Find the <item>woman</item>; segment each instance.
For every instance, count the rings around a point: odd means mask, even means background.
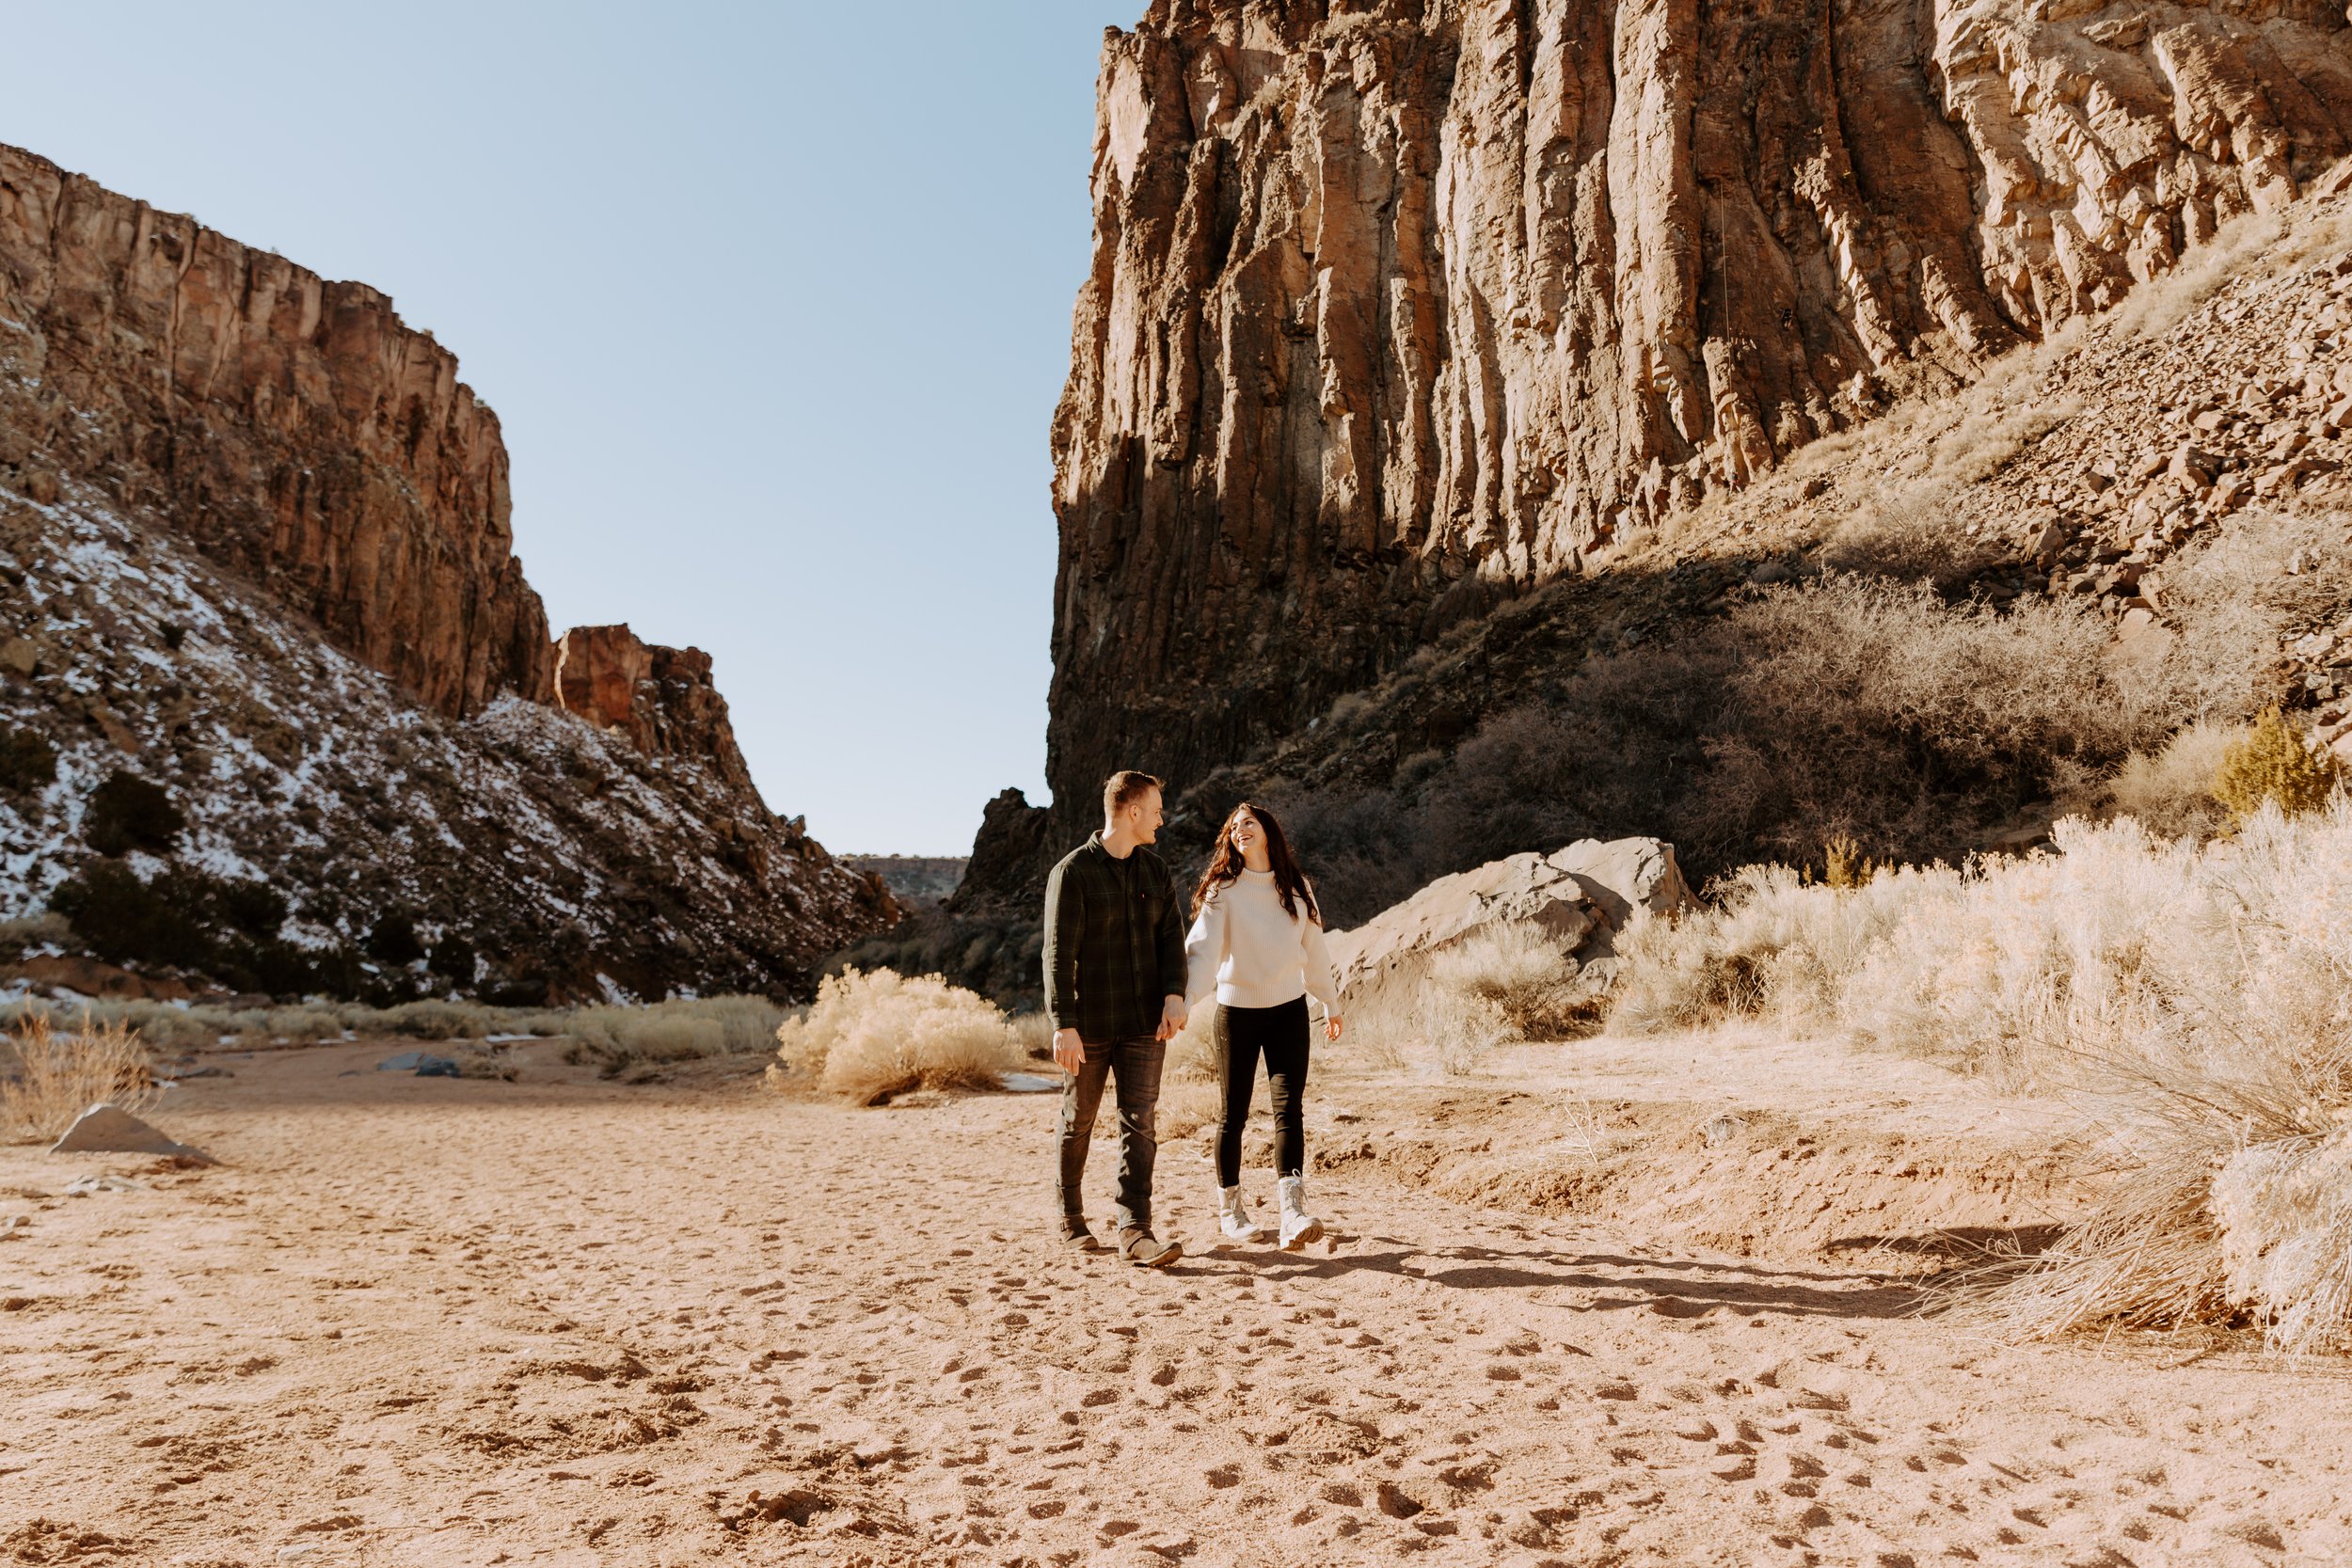
[[[1219,1006],[1214,1028],[1214,1048],[1222,1099],[1222,1122],[1217,1148],[1221,1230],[1227,1239],[1247,1243],[1263,1237],[1244,1208],[1239,1186],[1242,1139],[1261,1056],[1265,1062],[1276,1124],[1281,1247],[1293,1251],[1322,1236],[1322,1226],[1304,1208],[1302,1105],[1310,1047],[1307,995],[1325,1006],[1327,1038],[1336,1041],[1343,1032],[1332,969],[1313,890],[1298,868],[1277,819],[1263,808],[1244,801],[1223,825],[1193,901],[1195,919],[1186,942],[1188,1005],[1195,1005],[1214,988]]]

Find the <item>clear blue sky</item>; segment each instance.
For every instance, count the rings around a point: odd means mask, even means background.
[[[555,626],[627,621],[648,641],[707,648],[762,793],[835,850],[962,854],[987,799],[1009,784],[1041,800],[1053,564],[1048,424],[1067,365],[1070,310],[1088,261],[1092,88],[1104,25],[1134,24],[1143,0],[615,5],[424,0],[396,7],[22,0],[9,7],[0,138],[321,272],[372,283],[459,356],[464,378],[500,413],[512,458],[517,548]]]

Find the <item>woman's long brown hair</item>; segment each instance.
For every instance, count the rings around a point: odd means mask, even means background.
[[[1245,801],[1235,806],[1219,831],[1209,865],[1200,878],[1192,901],[1192,913],[1197,917],[1209,896],[1236,881],[1247,864],[1232,834],[1235,822],[1245,812],[1254,817],[1264,835],[1272,873],[1284,911],[1295,918],[1303,906],[1308,918],[1321,924],[1320,912],[1312,892],[1295,859],[1279,821],[1265,808]]]

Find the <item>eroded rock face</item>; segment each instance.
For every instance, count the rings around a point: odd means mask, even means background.
[[[605,729],[618,729],[644,755],[683,757],[707,763],[738,790],[755,800],[756,791],[734,736],[724,698],[715,689],[710,656],[697,648],[677,649],[643,643],[626,625],[571,628],[556,644],[554,694],[557,705]]]
[[[393,676],[429,706],[454,718],[480,710],[501,689],[547,702],[553,662],[544,610],[512,552],[507,460],[496,417],[458,378],[455,356],[400,321],[387,296],[361,283],[326,281],[303,267],[99,186],[24,150],[0,145],[0,329],[26,379],[0,400],[0,459],[30,467],[25,490],[37,502],[56,498],[56,470],[99,483],[121,502],[165,512],[204,553],[264,584],[281,602],[314,620],[337,646]]]
[[[2121,299],[2240,213],[2275,210],[2352,146],[2352,50],[2341,8],[2302,0],[2173,5],[1663,0],[1245,4],[1240,0],[1157,0],[1136,30],[1107,34],[1098,87],[1094,261],[1076,306],[1072,372],[1053,428],[1060,552],[1048,773],[1057,801],[1087,803],[1110,769],[1136,765],[1184,782],[1290,731],[1449,622],[1545,576],[1603,565],[1617,543],[1718,487],[1746,483],[1805,443],[1865,420],[1904,393],[1962,384],[1995,353]],[[1076,807],[1056,810],[1057,841],[1085,831]]]

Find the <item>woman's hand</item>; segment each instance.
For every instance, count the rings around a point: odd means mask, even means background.
[[[1327,1040],[1335,1042],[1341,1039],[1343,1032],[1343,1017],[1337,1013],[1327,1011],[1325,1029]]]

